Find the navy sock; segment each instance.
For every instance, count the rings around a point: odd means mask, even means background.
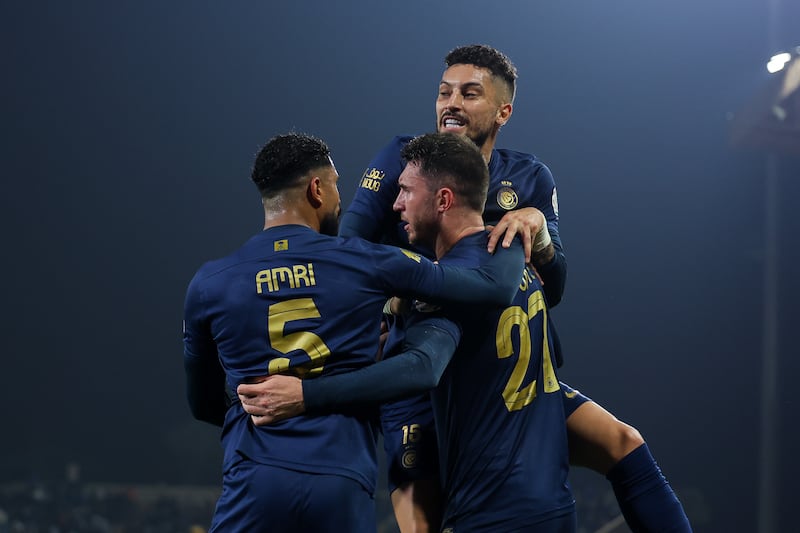
[[[611,483],[623,515],[628,525],[634,533],[691,533],[691,526],[680,502],[652,456],[646,442],[627,455],[610,469],[606,477]]]

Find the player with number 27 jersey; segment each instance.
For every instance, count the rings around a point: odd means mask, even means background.
[[[563,517],[568,523],[574,510],[574,501],[567,480],[569,470],[564,405],[555,365],[554,331],[548,315],[541,284],[531,270],[525,267],[512,306],[504,307],[473,305],[447,306],[433,313],[414,312],[409,325],[426,320],[438,320],[440,314],[459,327],[451,333],[460,337],[458,347],[432,396],[439,448],[441,477],[445,504],[443,519],[443,531],[533,531],[535,524]],[[485,236],[480,233],[461,239],[439,262],[444,265],[470,266],[485,255]]]

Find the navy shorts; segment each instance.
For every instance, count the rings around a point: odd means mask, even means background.
[[[308,473],[257,463],[244,458],[224,472],[222,493],[217,503],[209,532],[295,533],[301,531],[320,533],[363,532],[376,531],[375,501],[363,485],[354,479],[337,475]]]
[[[387,480],[390,493],[399,487],[418,479],[429,479],[438,478],[439,472],[438,451],[434,420],[429,392],[415,397],[386,404],[381,407],[381,423],[388,473]]]

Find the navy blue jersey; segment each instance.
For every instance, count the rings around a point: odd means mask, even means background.
[[[528,268],[521,273],[519,289],[511,306],[505,308],[482,305],[447,306],[434,313],[442,313],[454,323],[452,335],[460,335],[458,347],[438,386],[431,395],[439,448],[440,474],[445,503],[443,528],[453,527],[455,531],[509,531],[543,520],[573,512],[574,502],[567,480],[569,466],[564,404],[556,371],[554,335],[540,283]],[[486,254],[481,234],[476,234],[463,239],[440,260],[441,264],[465,266],[477,263]],[[410,320],[426,320],[426,313],[416,312]]]
[[[548,167],[533,155],[511,150],[495,148],[489,162],[490,181],[487,200],[483,215],[486,224],[496,224],[508,211],[525,207],[534,207],[542,211],[548,221],[548,228],[555,247],[559,252],[562,248],[558,230],[558,209],[556,188],[553,177]],[[372,221],[370,227],[355,234],[348,233],[347,224],[343,221],[343,235],[364,237],[374,242],[383,241],[408,247],[408,241],[399,214],[392,210],[392,206],[399,192],[398,178],[405,166],[400,150],[413,138],[409,136],[397,136],[379,152],[371,162],[361,178],[356,192],[345,217],[354,215]]]
[[[412,252],[353,239],[325,236],[303,226],[289,225],[267,229],[249,240],[232,255],[203,265],[188,285],[185,307],[184,337],[186,368],[213,368],[213,364],[195,365],[196,360],[221,364],[228,387],[233,390],[248,379],[278,373],[290,373],[307,379],[355,370],[374,361],[378,345],[381,311],[387,295],[425,293],[436,299],[446,296],[457,300],[474,297],[483,285],[491,296],[503,291],[496,283],[481,276],[469,277],[432,263]],[[264,427],[255,427],[237,403],[226,414],[222,436],[226,466],[242,455],[260,463],[308,472],[349,476],[364,484],[370,491],[374,490],[376,429],[372,412],[358,410],[326,416],[302,416]],[[198,389],[195,396],[212,395],[217,391]]]

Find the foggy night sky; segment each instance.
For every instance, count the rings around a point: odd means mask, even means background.
[[[768,79],[765,63],[773,53],[800,44],[800,3],[783,0],[772,23],[765,0],[643,2],[634,0],[377,2],[82,2],[10,1],[0,5],[2,109],[3,322],[4,352],[0,374],[3,428],[0,449],[0,481],[62,477],[65,462],[79,462],[84,480],[219,484],[218,430],[192,419],[185,401],[181,333],[183,299],[188,282],[201,263],[232,251],[263,226],[262,205],[248,174],[256,152],[271,136],[293,130],[316,134],[331,145],[345,207],[370,157],[396,134],[419,134],[434,129],[434,100],[445,53],[459,44],[487,43],[507,53],[520,72],[512,121],[500,132],[498,146],[536,153],[552,170],[558,185],[561,234],[570,268],[564,300],[553,312],[566,354],[560,377],[642,431],[663,470],[705,532],[755,530],[760,415],[764,245],[764,153],[731,146],[728,121]],[[797,157],[782,157],[779,205],[779,495],[800,473],[794,454],[800,446],[792,386],[798,373],[797,282],[800,170]],[[795,510],[788,494],[777,505],[782,517]]]

